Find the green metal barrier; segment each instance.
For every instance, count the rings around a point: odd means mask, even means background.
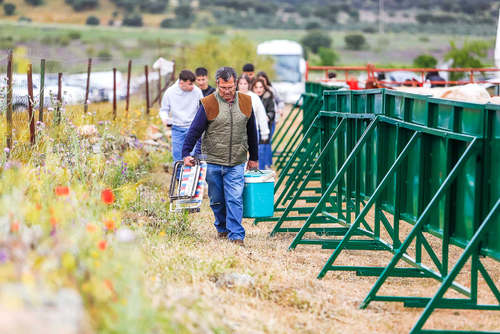
[[[354,271],[361,276],[381,276],[361,306],[365,307],[372,301],[391,301],[404,302],[407,307],[425,307],[424,312],[411,333],[426,332],[421,328],[435,308],[500,310],[500,305],[482,305],[478,303],[478,278],[480,273],[500,304],[500,293],[478,256],[487,256],[500,262],[500,182],[497,178],[500,161],[500,107],[436,99],[420,95],[381,90],[368,90],[348,92],[325,92],[324,110],[319,113],[300,146],[283,170],[276,188],[285,182],[285,189],[276,200],[275,207],[282,215],[272,218],[277,222],[272,234],[283,232],[298,232],[289,249],[302,244],[313,244],[335,250],[319,274],[320,279],[329,271]],[[431,277],[443,283],[434,298],[377,295],[380,288],[390,276],[409,277]],[[345,249],[388,251],[395,255],[387,267],[336,266],[335,261]],[[470,273],[471,287],[467,288],[454,281],[469,258],[472,262]],[[463,248],[464,252],[456,265],[450,270],[449,254],[452,245]],[[461,299],[442,298],[450,287],[466,297]],[[431,235],[442,240],[439,253],[434,250],[429,239]],[[400,232],[403,224],[412,226],[410,234],[404,238]],[[401,260],[413,268],[396,268]],[[311,197],[308,193],[313,190],[320,190],[320,196]],[[294,222],[302,227],[282,227]],[[414,241],[413,251],[407,251]],[[369,212],[374,218],[367,219]]]
[[[309,128],[317,115],[323,104],[323,92],[327,90],[337,90],[343,88],[340,86],[331,86],[320,83],[310,82],[306,82],[306,93],[302,95],[292,108],[290,112],[280,124],[272,138],[273,157],[276,158],[275,169],[279,171],[285,166],[288,159],[292,155],[295,150],[297,145]]]

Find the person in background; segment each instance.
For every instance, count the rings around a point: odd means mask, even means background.
[[[350,90],[359,90],[359,88],[358,81],[355,76],[350,76],[348,80],[346,80],[346,84],[349,86]]]
[[[210,86],[208,83],[209,78],[207,69],[203,67],[198,67],[195,72],[196,76],[196,83],[203,93],[204,98],[205,97],[215,92],[215,88]]]
[[[328,74],[328,79],[331,80],[336,80],[337,74],[335,72],[331,71],[329,71]]]
[[[245,230],[242,225],[243,213],[243,197],[245,164],[249,153],[247,169],[258,168],[258,149],[257,128],[255,122],[255,117],[252,107],[251,97],[236,91],[237,72],[231,67],[220,67],[215,74],[215,80],[217,84],[217,91],[201,100],[201,104],[186,137],[182,151],[185,166],[193,166],[194,160],[190,153],[203,133],[202,153],[207,155],[206,161],[208,165],[206,180],[208,185],[208,192],[215,219],[215,225],[219,238],[227,239],[238,245],[243,245]]]
[[[253,64],[249,63],[248,63],[244,65],[242,69],[242,73],[248,75],[248,76],[250,79],[250,83],[254,83],[253,82],[255,78],[255,69]]]
[[[268,125],[271,130],[273,127],[275,116],[275,108],[273,98],[273,94],[268,88],[264,79],[260,78],[256,78],[252,86],[252,91],[259,96],[266,110],[266,114],[268,119]],[[261,157],[259,161],[259,169],[263,170],[266,169],[270,169],[272,165],[272,151],[270,142],[272,138],[272,133],[270,137],[268,143],[259,144],[259,156]]]
[[[182,160],[182,148],[186,134],[198,110],[199,102],[203,97],[201,89],[195,86],[196,77],[194,73],[189,70],[182,70],[179,75],[179,79],[170,87],[166,91],[162,99],[159,115],[165,125],[172,128],[171,138],[172,142],[172,154],[174,162]]]
[[[250,88],[250,79],[246,74],[242,74],[238,79],[238,85],[237,90],[242,93],[250,95],[252,103],[252,107],[254,111],[258,128],[260,139],[259,143],[269,143],[269,138],[270,130],[268,124],[266,110],[259,96],[249,90]]]
[[[284,100],[280,97],[277,91],[272,86],[272,84],[267,75],[265,71],[261,71],[257,73],[257,78],[262,78],[265,82],[269,90],[273,95],[273,100],[275,105],[275,109],[280,117],[281,115],[282,117],[285,105],[285,104]],[[274,132],[274,128],[270,130],[272,135]],[[278,121],[278,117],[276,117],[276,121]]]
[[[446,80],[440,76],[438,71],[429,71],[427,74],[426,78],[426,82],[428,80],[432,82],[435,81],[439,82],[440,81],[444,82]],[[431,88],[438,87],[445,87],[445,84],[443,83],[431,83]]]

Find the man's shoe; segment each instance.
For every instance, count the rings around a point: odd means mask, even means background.
[[[227,239],[228,235],[228,232],[218,232],[218,238],[221,239]]]
[[[240,246],[244,246],[244,244],[243,240],[239,239],[235,239],[237,240],[231,240],[231,242],[235,244]]]

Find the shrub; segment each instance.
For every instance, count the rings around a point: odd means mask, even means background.
[[[59,45],[64,46],[62,47],[66,47],[71,43],[71,39],[67,36],[61,36],[63,37],[59,38]]]
[[[354,10],[350,10],[348,13],[349,16],[352,21],[359,22],[360,20],[360,14],[358,10],[352,9]]]
[[[421,42],[430,42],[430,41],[429,37],[425,36],[420,36],[418,40]]]
[[[169,1],[167,0],[140,0],[140,2],[139,6],[140,10],[144,12],[155,13],[160,13],[164,12],[167,8]]]
[[[184,20],[190,20],[194,16],[192,8],[188,5],[181,5],[177,7],[176,7],[174,11],[177,19]]]
[[[210,36],[211,35],[225,35],[226,33],[227,28],[224,26],[212,26],[208,28]]]
[[[376,33],[377,31],[377,29],[376,28],[372,26],[367,26],[369,27],[365,27],[361,29],[362,32],[369,33]]]
[[[301,41],[302,44],[306,47],[310,48],[313,53],[318,53],[320,47],[329,48],[330,48],[332,44],[332,40],[330,36],[319,30],[314,30],[305,35]]]
[[[139,27],[141,27],[143,26],[143,22],[142,17],[140,14],[134,14],[136,15],[125,17],[122,23],[123,26]]]
[[[483,41],[470,41],[466,40],[462,48],[461,49],[457,48],[454,42],[450,41],[451,50],[444,56],[444,60],[453,60],[452,68],[479,68],[484,66],[480,58],[485,58],[487,54],[490,47],[490,43]],[[457,72],[452,72],[450,76],[451,80],[455,80],[462,74]]]
[[[86,21],[86,25],[91,25],[95,26],[100,24],[100,19],[94,16],[89,16]]]
[[[416,19],[418,23],[423,24],[425,24],[433,21],[433,15],[429,13],[420,13],[416,15],[415,19]]]
[[[66,0],[66,3],[70,4],[76,12],[77,11],[82,11],[89,10],[97,8],[99,4],[99,0]]]
[[[18,20],[20,22],[32,22],[32,19],[28,17],[21,16]]]
[[[112,54],[109,49],[104,49],[100,51],[99,51],[97,55],[98,57],[99,58],[105,61],[107,61],[111,60],[112,56]]]
[[[319,47],[320,66],[332,66],[336,64],[339,60],[339,56],[338,55],[333,49],[329,48]]]
[[[160,24],[160,27],[163,28],[172,28],[174,25],[174,19],[166,18],[168,19],[164,19]]]
[[[26,3],[31,5],[34,6],[38,6],[43,4],[43,0],[25,0]]]
[[[16,7],[15,5],[10,3],[6,3],[5,5],[4,3],[4,12],[6,16],[10,16],[14,15],[14,14]]]
[[[77,40],[81,38],[81,33],[77,31],[71,31],[68,33],[68,37],[72,40]]]
[[[422,54],[417,57],[413,60],[413,66],[419,68],[434,68],[436,67],[438,62],[436,58],[431,55]]]
[[[365,44],[367,42],[366,41],[365,37],[361,34],[357,34],[353,33],[355,34],[349,34],[344,37],[345,45],[346,43],[346,48],[350,50],[361,50]]]
[[[312,22],[308,22],[305,27],[306,30],[317,30],[322,28],[322,24],[317,21],[310,21]]]

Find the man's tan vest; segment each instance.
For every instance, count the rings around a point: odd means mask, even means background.
[[[208,126],[204,133],[202,141],[202,153],[207,155],[206,163],[228,166],[234,166],[242,164],[247,161],[248,144],[247,123],[251,115],[252,109],[251,97],[247,95],[237,92],[234,100],[231,105],[220,96],[218,91],[200,100],[207,114]]]

